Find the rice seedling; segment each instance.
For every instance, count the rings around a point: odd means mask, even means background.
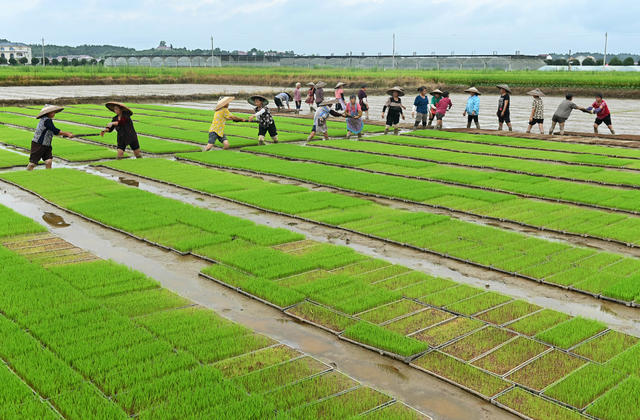
[[[410,315],[384,325],[384,328],[404,335],[408,335],[422,329],[430,327],[438,323],[445,321],[454,317],[452,314],[436,309],[430,308],[425,310],[422,310],[412,315]]]
[[[0,149],[0,168],[9,168],[19,166],[23,166],[28,159],[25,155],[4,149]]]
[[[373,389],[364,387],[361,387],[354,390],[329,399],[323,400],[317,403],[305,406],[293,410],[286,414],[292,418],[325,418],[329,419],[346,418],[350,418],[359,414],[366,412],[384,404],[392,400],[392,398]]]
[[[423,420],[427,418],[425,415],[410,407],[402,403],[397,402],[392,404],[371,412],[362,416],[362,418],[369,420],[382,420],[386,419],[409,420]]]
[[[442,348],[442,351],[465,361],[473,359],[507,341],[512,338],[515,334],[510,332],[492,327],[487,327]]]
[[[416,339],[423,341],[434,347],[441,345],[461,336],[471,332],[481,327],[483,323],[476,319],[462,317],[458,317],[442,324],[429,328],[414,335]]]
[[[294,315],[325,327],[336,332],[340,332],[357,322],[356,320],[321,306],[305,301],[287,310],[287,312]]]
[[[549,401],[541,398],[525,390],[516,387],[496,399],[496,401],[528,417],[536,420],[553,419],[580,420],[586,419],[581,414]]]
[[[561,381],[555,384],[545,391],[545,395],[566,403],[581,410],[602,395],[625,378],[625,374],[604,366],[592,363],[590,363],[572,373]]]
[[[617,370],[638,376],[640,376],[640,344],[637,344],[632,347],[626,350],[606,363],[606,365]]]
[[[543,309],[543,310],[532,314],[512,323],[508,324],[507,328],[525,335],[533,336],[554,326],[570,319],[570,316],[561,312],[548,309]]]
[[[405,299],[401,299],[401,300],[358,314],[357,317],[368,322],[379,324],[393,319],[419,310],[425,307],[414,301]]]
[[[498,305],[503,304],[511,300],[510,297],[500,294],[492,292],[487,292],[472,296],[472,297],[447,306],[447,309],[466,315],[472,315],[486,310]]]
[[[262,393],[273,390],[279,387],[308,377],[328,370],[328,367],[322,363],[310,357],[306,357],[295,359],[284,363],[271,366],[261,370],[254,371],[242,376],[235,377],[232,381],[243,389],[250,393]]]
[[[276,345],[276,346],[264,348],[252,353],[248,353],[240,356],[223,360],[212,365],[212,366],[221,371],[224,376],[228,378],[232,378],[249,374],[249,373],[283,363],[295,358],[301,356],[301,353],[285,345]]]
[[[483,290],[475,287],[464,285],[459,285],[428,295],[418,298],[423,302],[437,306],[446,306],[483,293]]]
[[[495,373],[499,375],[503,375],[525,362],[546,350],[548,347],[538,342],[520,336],[518,337],[472,363],[473,365]]]
[[[587,409],[587,413],[600,418],[608,420],[630,420],[640,418],[640,379],[636,376],[630,376],[629,378],[597,400],[594,404]]]
[[[640,340],[636,337],[616,331],[610,331],[602,335],[586,342],[571,350],[577,354],[588,358],[599,363],[604,363],[638,343]]]
[[[479,315],[478,317],[483,320],[497,325],[501,325],[519,318],[521,318],[542,308],[538,306],[522,300],[515,300],[507,304],[491,310]]]
[[[362,321],[349,327],[343,332],[343,336],[361,343],[402,356],[408,357],[422,352],[428,349],[428,344],[417,340],[385,329],[376,325]]]
[[[50,406],[35,396],[30,388],[3,363],[0,367],[0,380],[3,384],[3,392],[0,398],[0,417],[10,419],[18,419],[24,416],[31,418],[40,418],[50,420],[58,418],[57,414],[52,410]]]
[[[607,328],[603,323],[596,321],[587,319],[580,317],[576,317],[555,326],[536,335],[537,338],[561,348],[567,349],[585,340],[590,337],[603,331]]]
[[[459,361],[438,351],[430,352],[412,362],[414,365],[466,387],[487,397],[493,396],[507,389],[511,385],[502,379],[487,373],[470,365]]]
[[[553,350],[537,359],[511,374],[506,378],[535,391],[541,391],[548,386],[558,381],[582,366],[587,362],[582,359],[575,357],[563,352]]]

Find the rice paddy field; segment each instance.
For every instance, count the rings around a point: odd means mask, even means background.
[[[163,105],[131,104],[144,158],[115,160],[114,135],[53,140],[54,170],[25,171],[37,107],[0,107],[0,184],[7,190],[0,199],[0,376],[7,392],[0,394],[0,418],[104,419],[121,418],[381,419],[480,418],[480,410],[446,415],[433,398],[425,402],[372,379],[381,363],[372,365],[369,376],[360,378],[342,371],[334,362],[224,316],[225,312],[185,297],[150,276],[57,235],[65,224],[45,225],[19,201],[54,208],[62,217],[198,264],[194,277],[201,288],[214,284],[219,293],[248,298],[257,306],[323,335],[323,341],[398,364],[411,373],[405,388],[455,390],[464,398],[494,407],[492,418],[633,420],[640,418],[640,332],[635,324],[640,310],[640,152],[623,144],[614,146],[557,137],[543,139],[425,130],[384,136],[380,125],[367,124],[362,140],[347,140],[344,121],[329,120],[329,141],[305,142],[311,123],[307,118],[275,116],[281,142],[258,147],[256,123],[229,123],[225,131],[233,148],[202,153],[212,116],[211,111]],[[96,133],[113,115],[98,104],[70,105],[55,118],[57,127],[75,133]],[[295,327],[283,322],[281,331]]]

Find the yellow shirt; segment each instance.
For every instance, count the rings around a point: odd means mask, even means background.
[[[232,115],[228,108],[223,108],[215,112],[212,123],[210,127],[209,132],[214,132],[220,136],[224,136],[224,131],[226,120],[232,119]]]

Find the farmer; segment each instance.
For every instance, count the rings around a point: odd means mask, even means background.
[[[337,83],[334,89],[334,94],[335,98],[337,101],[336,107],[336,111],[341,111],[346,109],[346,106],[344,94],[344,88],[345,84],[346,83],[340,82],[338,83]]]
[[[544,106],[542,98],[544,95],[540,89],[537,88],[533,90],[526,93],[533,97],[532,108],[529,120],[529,124],[526,132],[530,133],[533,126],[537,124],[540,130],[540,134],[544,134],[544,130],[543,126],[544,120]]]
[[[437,118],[436,129],[441,131],[443,123],[443,119],[446,113],[452,106],[452,102],[449,96],[449,92],[445,90],[442,94],[442,97],[436,106],[436,120]]]
[[[286,92],[283,92],[278,94],[274,96],[274,101],[277,107],[278,112],[279,111],[284,107],[285,102],[287,110],[290,110],[290,106],[289,102],[293,99],[292,95]]]
[[[258,95],[253,95],[248,99],[248,103],[254,106],[254,114],[250,116],[248,120],[251,121],[256,118],[257,118],[259,124],[258,137],[259,145],[265,145],[265,134],[268,132],[274,143],[278,143],[278,135],[275,122],[267,106],[269,101],[265,97]]]
[[[309,106],[311,112],[315,112],[315,108],[313,106],[315,99],[315,83],[311,82],[306,85],[309,86],[307,97],[305,101]]]
[[[369,113],[368,96],[366,90],[367,88],[367,84],[363,84],[360,89],[358,93],[359,104],[367,120],[369,120]]]
[[[357,98],[355,95],[351,95],[349,101],[346,105],[345,113],[344,114],[346,118],[347,128],[347,139],[351,137],[351,134],[356,134],[359,140],[362,136],[363,127],[364,125],[362,119],[363,112],[361,107],[357,100]]]
[[[503,124],[506,123],[509,131],[512,131],[512,126],[510,118],[510,97],[511,91],[508,85],[504,84],[499,85],[495,86],[500,89],[500,93],[501,95],[499,99],[497,115],[499,123],[499,131],[503,130]]]
[[[235,116],[228,110],[229,104],[236,98],[232,97],[222,97],[216,105],[214,116],[209,131],[209,139],[204,151],[208,151],[212,149],[216,141],[220,141],[222,143],[225,150],[229,148],[229,143],[227,138],[224,134],[225,125],[227,120],[242,122],[247,120]]]
[[[293,98],[295,102],[296,110],[296,114],[299,114],[301,110],[302,103],[301,96],[301,83],[297,82],[294,91]]]
[[[116,102],[109,102],[105,104],[108,109],[116,114],[112,119],[112,120],[100,134],[103,138],[105,133],[109,132],[110,133],[115,129],[117,132],[117,159],[122,159],[126,148],[129,147],[133,152],[136,158],[142,158],[138,137],[133,124],[131,117],[133,113],[126,105]]]
[[[55,105],[45,105],[36,117],[39,121],[32,140],[28,167],[27,170],[31,172],[42,159],[45,163],[46,169],[51,169],[52,165],[52,140],[54,135],[60,135],[69,138],[73,137],[72,133],[62,131],[55,127],[53,120],[58,112],[60,112],[65,108]]]
[[[412,114],[415,118],[414,129],[417,129],[421,121],[423,128],[426,128],[429,111],[429,100],[427,96],[427,89],[424,85],[418,88],[419,93],[416,97],[413,104],[413,110]]]
[[[578,109],[584,112],[588,112],[586,108],[580,107],[573,102],[573,94],[567,93],[564,101],[560,103],[555,112],[552,118],[552,122],[550,130],[548,135],[553,135],[556,124],[559,124],[560,130],[560,135],[564,135],[565,122],[567,121],[571,114],[574,109]]]
[[[429,117],[428,128],[432,127],[433,120],[434,120],[436,112],[436,107],[438,103],[442,97],[442,93],[443,93],[440,89],[436,89],[430,92],[432,96],[430,105],[429,110]]]
[[[387,93],[390,96],[383,107],[382,116],[383,120],[385,117],[385,113],[388,109],[384,134],[388,134],[390,128],[393,127],[395,136],[399,131],[397,126],[401,116],[404,121],[403,109],[407,109],[402,104],[400,97],[404,95],[404,91],[400,87],[396,86],[388,90]]]
[[[338,117],[343,115],[331,109],[332,105],[336,103],[336,99],[332,99],[318,104],[318,108],[315,113],[314,118],[314,122],[311,133],[307,139],[307,141],[312,141],[315,136],[317,132],[321,133],[326,141],[328,138],[328,130],[326,121],[330,116],[334,116]]]
[[[597,114],[596,119],[593,125],[595,135],[599,134],[598,133],[598,126],[604,122],[609,129],[611,133],[615,135],[615,132],[612,124],[610,111],[606,102],[605,102],[601,93],[598,93],[593,104],[586,109],[593,114]]]
[[[320,81],[319,82],[315,84],[315,102],[318,107],[320,107],[320,104],[324,102],[324,92],[323,88],[326,86],[326,82]]]
[[[471,123],[474,122],[477,129],[480,129],[479,120],[480,101],[479,97],[480,93],[477,88],[473,87],[468,88],[464,91],[470,94],[466,104],[465,110],[462,117],[467,116],[467,129],[471,128]]]

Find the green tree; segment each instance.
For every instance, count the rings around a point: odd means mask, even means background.
[[[37,57],[33,57],[31,60],[31,64],[33,65],[37,65],[41,62],[40,61]]]
[[[60,63],[58,59],[57,58],[53,58],[51,61],[51,64],[55,66],[59,65]]]
[[[612,66],[620,66],[622,65],[622,61],[616,56],[614,56],[609,62],[608,64]]]
[[[30,61],[25,57],[23,57],[18,60],[20,64],[24,65],[28,63]]]
[[[0,65],[5,65],[9,62],[7,60],[4,56],[0,56]]]
[[[596,65],[596,61],[594,60],[590,57],[589,57],[584,60],[583,61],[582,65],[585,66],[592,66]]]
[[[9,60],[9,64],[14,66],[18,64],[18,62],[15,58],[11,57]]]
[[[61,60],[61,64],[64,66],[68,66],[69,65],[69,61],[67,57],[63,57]]]
[[[71,65],[74,66],[78,66],[79,64],[79,62],[77,58],[73,58],[71,61]]]
[[[631,66],[635,65],[635,63],[633,57],[628,57],[624,59],[622,63],[625,66]]]
[[[572,66],[579,66],[580,64],[579,60],[575,59],[571,59],[570,61],[569,59],[569,64]]]

